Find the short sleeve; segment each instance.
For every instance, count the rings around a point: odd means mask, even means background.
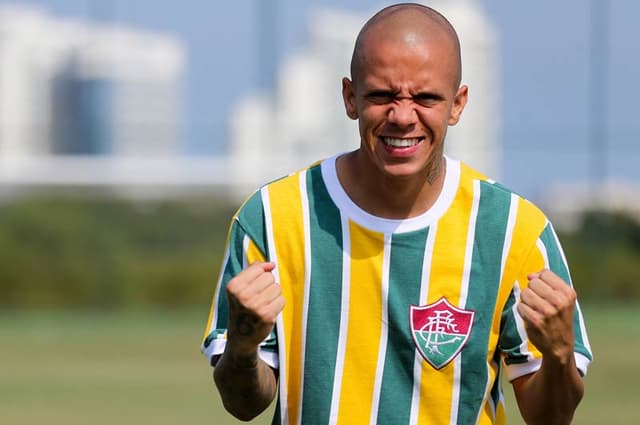
[[[227,324],[229,307],[225,289],[230,280],[248,265],[256,261],[265,261],[266,256],[257,244],[251,238],[236,216],[230,227],[224,258],[214,296],[202,344],[200,349],[213,367],[218,357],[224,352],[227,338]],[[278,368],[277,345],[277,334],[274,328],[271,333],[261,344],[259,350],[260,357],[269,365],[274,368]]]
[[[506,367],[507,378],[511,381],[521,376],[534,372],[539,369],[542,361],[542,356],[538,349],[529,341],[525,328],[524,323],[517,310],[521,290],[526,288],[528,283],[527,274],[546,268],[552,271],[570,285],[573,285],[566,259],[556,234],[549,222],[539,236],[522,266],[502,312],[499,345]],[[586,374],[589,365],[593,358],[582,313],[578,302],[576,302],[573,321],[574,335],[574,353],[577,367],[582,375]]]

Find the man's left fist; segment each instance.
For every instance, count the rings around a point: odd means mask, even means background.
[[[545,269],[537,273],[528,274],[529,286],[522,291],[520,302],[517,307],[518,311],[524,322],[529,339],[541,352],[545,356],[551,356],[558,360],[566,360],[573,356],[574,342],[573,321],[576,298],[576,294],[573,288],[550,270]]]

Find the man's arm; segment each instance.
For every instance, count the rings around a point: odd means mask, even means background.
[[[250,420],[266,409],[276,395],[276,373],[258,357],[258,346],[270,333],[284,304],[280,288],[271,272],[276,266],[272,263],[253,263],[230,281],[226,289],[229,302],[229,315],[226,348],[214,367],[214,379],[225,407],[232,415],[242,420]]]
[[[573,319],[576,300],[575,291],[554,273],[548,270],[528,275],[530,285],[522,292],[518,310],[523,319],[529,339],[540,351],[543,357],[540,369],[534,373],[515,379],[512,383],[521,413],[527,424],[569,424],[584,392],[584,385],[575,363]]]

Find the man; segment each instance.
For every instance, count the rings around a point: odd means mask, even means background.
[[[261,188],[240,208],[231,225],[226,256],[202,348],[214,367],[214,379],[227,410],[240,419],[249,420],[265,409],[278,393],[279,400],[274,423],[307,424],[407,424],[412,423],[445,424],[505,423],[500,377],[504,372],[512,383],[523,418],[530,424],[569,424],[583,393],[583,376],[592,357],[562,251],[550,223],[534,205],[443,153],[447,126],[457,124],[467,100],[468,88],[461,84],[460,46],[456,33],[444,17],[423,5],[401,4],[383,9],[367,22],[357,38],[351,65],[351,80],[344,78],[342,91],[347,115],[358,122],[361,139],[358,150],[333,157]]]

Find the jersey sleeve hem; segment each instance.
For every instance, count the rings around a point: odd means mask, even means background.
[[[510,382],[522,376],[535,372],[540,369],[542,362],[542,358],[537,358],[525,363],[506,365],[506,373],[508,381]],[[590,363],[590,359],[582,354],[575,352],[574,355],[576,366],[582,376],[586,375],[588,367]]]
[[[591,361],[588,357],[580,353],[575,353],[575,357],[576,365],[578,369],[583,377],[587,374],[588,367]]]
[[[203,354],[205,355],[208,360],[209,364],[212,364],[212,358],[216,356],[222,355],[226,346],[226,340],[222,339],[218,339],[213,341],[207,348],[203,350]],[[261,360],[262,360],[273,369],[279,369],[279,361],[277,353],[259,347],[258,354]]]
[[[532,373],[536,371],[541,367],[542,359],[540,358],[536,358],[525,363],[510,364],[506,366],[506,373],[508,381],[512,381],[522,376]]]

